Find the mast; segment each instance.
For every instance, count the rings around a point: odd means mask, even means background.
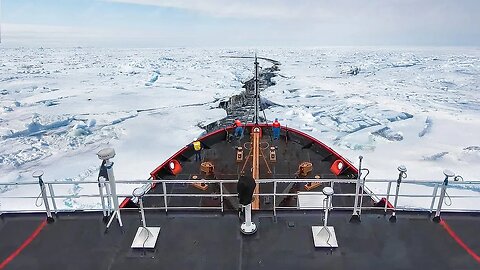
[[[260,127],[256,126],[254,128],[253,126],[252,148],[253,153],[252,156],[252,178],[256,181],[260,180]],[[257,182],[254,192],[254,199],[252,203],[252,209],[256,210],[260,209],[260,198],[258,194],[259,194],[259,185]]]
[[[258,127],[259,107],[259,101],[258,78],[258,62],[257,55],[255,52],[255,62],[254,60],[255,68],[254,88],[255,90],[255,113],[254,117],[255,127],[253,128],[252,147],[253,152],[252,159],[252,176],[255,181],[258,181],[260,177],[260,162],[259,164],[260,156],[260,128]],[[260,209],[260,199],[258,195],[259,193],[259,186],[257,182],[254,192],[254,199],[252,203],[252,209],[256,210]]]
[[[259,108],[259,104],[258,81],[258,64],[257,55],[255,52],[255,63],[254,61],[255,67],[255,76],[254,80],[255,96],[255,112],[254,119],[255,125],[258,125]]]

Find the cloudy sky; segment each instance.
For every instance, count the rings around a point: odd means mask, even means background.
[[[274,46],[278,47],[297,46],[442,46],[480,46],[480,0],[288,0],[18,0],[1,0],[1,12],[2,46],[10,47],[21,46],[66,46],[155,47],[185,46],[190,47],[231,46],[242,47]]]

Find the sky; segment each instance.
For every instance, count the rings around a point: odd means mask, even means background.
[[[252,47],[270,46],[281,47],[360,46],[480,46],[480,1],[475,0],[291,0],[108,0],[1,0],[1,47],[28,46],[36,47],[69,46],[132,47]]]

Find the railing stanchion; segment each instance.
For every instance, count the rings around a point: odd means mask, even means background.
[[[34,178],[38,178],[38,180],[40,188],[40,193],[42,197],[44,206],[45,206],[47,217],[47,222],[49,223],[54,222],[54,219],[51,212],[47,196],[45,185],[42,178],[44,172],[40,170],[39,171],[35,171],[32,175]]]
[[[358,209],[359,195],[360,191],[361,171],[362,162],[363,156],[359,156],[359,164],[357,177],[356,186],[355,198],[354,202],[353,211],[352,215],[350,219],[350,222],[360,222],[360,214]]]
[[[387,191],[387,195],[384,207],[384,212],[386,215],[389,200],[391,188],[392,182],[389,182],[388,184]]]
[[[98,158],[104,162],[105,162],[105,166],[109,182],[110,189],[113,206],[113,213],[111,216],[109,221],[106,226],[105,233],[107,232],[109,228],[115,217],[116,218],[123,234],[123,223],[121,217],[120,209],[116,189],[116,184],[114,175],[113,168],[114,163],[109,160],[115,157],[115,152],[113,148],[106,148],[101,150],[97,154]]]
[[[104,223],[108,221],[108,217],[110,214],[110,206],[107,210],[105,202],[105,197],[103,192],[103,188],[105,185],[106,180],[105,177],[101,176],[98,178],[98,182],[99,194],[100,198],[102,207],[103,219]],[[107,198],[109,201],[109,196],[107,192]]]
[[[366,177],[368,176],[369,172],[370,171],[366,168],[362,168],[362,172],[364,170],[367,172],[365,176],[363,178],[361,182],[361,190],[359,206],[359,212],[358,210],[359,216],[360,216],[362,212],[363,203],[363,199],[366,194],[365,193],[365,189]]]
[[[397,210],[428,211],[433,214],[434,220],[438,222],[444,204],[449,205],[450,198],[480,198],[477,194],[468,195],[462,194],[453,194],[449,196],[448,181],[460,181],[464,179],[460,176],[444,170],[445,178],[444,182],[432,181],[420,181],[406,180],[406,168],[400,169],[405,166],[399,166],[398,180],[386,179],[369,179],[369,183],[387,183],[386,192],[375,194],[366,186],[366,175],[362,173],[360,183],[355,179],[335,179],[329,178],[310,180],[319,182],[326,187],[336,186],[340,183],[359,183],[359,193],[353,193],[333,194],[333,196],[350,198],[355,195],[358,199],[356,210],[360,217],[362,210],[382,209],[386,213],[391,210],[391,219],[395,218]],[[225,184],[229,185],[235,183],[236,180],[226,180],[216,179],[203,181],[215,184],[216,190],[214,194],[208,194],[202,192],[186,193],[176,193],[168,194],[168,184],[178,184],[192,183],[195,181],[186,179],[166,180],[134,180],[114,181],[121,184],[128,183],[156,183],[158,189],[162,185],[163,189],[157,194],[149,194],[144,196],[156,198],[155,201],[161,201],[163,197],[166,212],[179,209],[210,209],[221,210],[222,215],[228,211],[228,205],[224,202],[237,195],[228,193]],[[55,186],[76,184],[77,185],[89,184],[103,185],[102,189],[104,198],[114,201],[115,199],[107,197],[107,192],[104,188],[110,187],[113,183],[107,180],[60,182],[43,182],[43,178],[38,180],[18,183],[5,183],[6,186],[30,186],[40,185],[41,191],[38,197],[33,195],[23,196],[15,196],[0,194],[0,199],[38,199],[34,202],[42,209],[32,210],[16,210],[20,212],[31,211],[41,212],[45,211],[48,218],[55,218],[54,214],[72,210],[68,209],[57,208],[56,199],[87,198],[103,197],[95,191],[90,194],[68,195],[55,195]],[[277,206],[283,196],[289,196],[297,198],[303,193],[283,193],[282,186],[278,192],[278,184],[299,183],[306,179],[265,179],[258,182],[262,184],[272,184],[273,192],[258,193],[257,196],[273,198],[273,217],[277,217],[278,211],[285,209],[297,209],[302,210],[299,205],[293,206]],[[211,199],[212,195],[216,198],[220,197],[220,205],[214,206],[202,206],[188,204],[184,206],[168,205],[169,197],[187,198],[191,197],[200,198],[206,197]],[[409,193],[406,189],[400,196],[399,189],[402,183],[431,187],[433,190],[423,193],[413,188]],[[415,205],[413,209],[398,204],[400,197],[413,198],[421,198],[424,203]],[[373,207],[369,206],[371,197],[375,202],[386,197],[386,205]],[[466,211],[479,212],[469,207],[460,208],[449,208],[448,211]],[[461,184],[475,187],[480,186],[480,181],[467,181]],[[352,210],[351,206],[335,206],[335,209],[340,209],[348,211]],[[117,214],[123,209],[113,210],[111,216],[115,220]],[[321,209],[315,205],[306,205],[304,209]],[[157,206],[145,207],[145,209],[159,209],[163,210],[163,206]],[[361,203],[363,195],[369,200],[364,207]],[[88,210],[104,211],[108,208],[95,207]],[[16,211],[11,209],[1,209],[3,214]],[[397,182],[397,189],[392,194],[391,187]],[[127,197],[129,194],[120,193],[115,196]],[[145,192],[149,192],[148,185],[144,185]],[[449,189],[457,192],[457,186]],[[318,195],[318,192],[310,192],[310,195]],[[117,192],[112,190],[111,197]],[[363,173],[369,170],[362,168]],[[72,209],[77,210],[76,204]],[[432,213],[435,206],[436,212]],[[112,223],[112,218],[107,220]],[[363,186],[364,192],[360,192]],[[45,202],[45,206],[40,205]]]
[[[429,209],[430,215],[433,211],[433,209],[437,194],[439,185],[440,184],[436,183],[433,191],[431,204],[430,207],[430,211]]]
[[[330,186],[332,189],[333,191],[334,189],[334,185],[335,181],[336,180],[332,179],[330,181]],[[331,205],[332,203],[332,208],[331,208],[333,211],[333,196],[337,195],[335,194],[333,194],[329,197],[331,197],[330,200]],[[298,197],[297,200],[298,202]]]
[[[56,205],[55,196],[54,190],[52,185],[51,183],[47,183],[47,185],[49,189],[50,194],[52,202],[52,204],[55,214],[58,214],[58,210]]]
[[[449,177],[452,177],[456,175],[452,172],[448,170],[444,170],[445,179],[444,180],[441,189],[440,198],[439,196],[439,201],[435,215],[435,216],[433,219],[434,222],[440,222],[441,218],[440,219],[441,210],[446,191],[448,185]]]
[[[391,217],[388,219],[392,222],[396,222],[396,213],[398,198],[399,191],[402,180],[403,179],[407,177],[407,173],[406,175],[407,170],[405,166],[403,165],[402,165],[397,168],[399,172],[398,178],[397,181],[395,196],[393,211]],[[385,203],[387,205],[388,203],[388,199]]]
[[[275,218],[276,216],[276,194],[277,186],[277,182],[278,181],[274,180],[273,195],[274,193],[273,198],[273,212]]]
[[[107,200],[107,208],[108,216],[110,216],[113,211],[112,210],[112,206],[111,193],[110,188],[108,183],[105,183],[105,188]]]
[[[162,182],[163,195],[164,199],[165,211],[166,214],[168,211],[167,200],[167,196],[166,183],[164,182]]]
[[[221,179],[219,184],[220,186],[220,195],[221,209],[222,215],[224,212],[224,204],[223,189],[223,182]]]

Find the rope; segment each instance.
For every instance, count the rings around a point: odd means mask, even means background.
[[[447,191],[445,189],[445,194],[449,200],[450,201],[447,205],[447,201],[445,199],[444,204],[447,206],[451,206],[452,205],[452,201]]]
[[[39,201],[41,194],[42,196],[42,192],[40,192],[35,201],[36,208],[37,207],[39,207],[43,205],[43,200],[40,201],[40,204],[38,204],[38,199]]]
[[[145,227],[142,226],[142,227],[146,232],[147,230],[147,236],[142,245],[142,247],[144,250],[145,253],[145,245],[148,240],[149,239],[151,234],[149,230]]]
[[[370,173],[369,169],[365,168],[362,168],[359,172],[361,177],[362,170],[367,172],[363,179],[361,186],[361,193],[360,200],[359,209],[358,213],[361,214],[362,207],[363,203],[363,200],[364,196],[363,195],[365,191],[365,186],[366,178],[369,174]]]
[[[362,168],[361,171],[367,171],[365,172],[367,172],[363,179],[365,182],[366,177],[368,176],[370,172],[369,169],[365,168]],[[361,173],[360,171],[360,176],[361,174]]]
[[[331,236],[331,234],[327,227],[324,227],[328,234],[328,238],[327,238],[326,242],[330,247],[332,250],[333,246],[329,243]],[[327,206],[328,200],[328,196],[325,197],[327,198],[323,199],[323,203],[322,203],[324,208],[329,208],[328,204]],[[325,220],[326,216],[323,217],[323,222],[325,222]]]

